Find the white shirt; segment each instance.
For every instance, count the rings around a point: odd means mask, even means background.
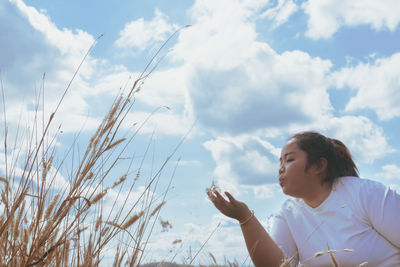
[[[354,177],[342,177],[336,181],[328,198],[317,208],[311,208],[301,199],[289,199],[284,202],[280,211],[275,217],[271,232],[271,236],[288,259],[293,256],[292,267],[299,263],[305,266],[334,266],[327,251],[329,246],[337,263],[342,267],[349,266],[355,267],[364,262],[369,262],[365,266],[381,267],[392,266],[400,266],[400,195],[378,182]],[[317,252],[324,252],[322,256],[314,257]]]

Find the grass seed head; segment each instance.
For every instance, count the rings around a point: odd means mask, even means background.
[[[154,216],[161,208],[165,203],[165,201],[164,201],[158,205],[152,212],[150,215],[150,216]]]
[[[58,193],[53,199],[46,210],[45,215],[45,220],[49,219],[51,214],[54,209],[55,205],[56,205],[58,200],[60,196]]]
[[[221,191],[219,187],[218,187],[214,181],[213,180],[211,186],[206,188],[206,191],[207,195],[212,202],[215,198],[215,192],[219,192],[220,193]]]
[[[96,195],[90,202],[92,204],[94,204],[101,200],[107,193],[108,191],[108,189],[106,189]]]
[[[90,171],[86,177],[86,180],[89,180],[93,178],[94,173],[91,171]]]
[[[164,221],[160,218],[160,223],[162,227],[162,232],[169,231],[167,230],[172,228],[172,226],[169,222],[168,220]]]
[[[122,138],[114,142],[106,147],[105,151],[109,150],[116,146],[122,142],[126,140],[126,138]]]
[[[117,187],[119,185],[125,181],[127,177],[127,175],[125,174],[122,176],[121,176],[119,180],[115,182],[114,183],[112,187],[113,188]]]
[[[134,215],[126,221],[122,227],[123,229],[127,229],[129,227],[139,219],[144,213],[142,210],[139,214],[136,214]]]

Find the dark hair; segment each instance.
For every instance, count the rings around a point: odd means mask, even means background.
[[[327,161],[327,167],[326,176],[322,181],[322,183],[328,183],[332,184],[337,178],[345,176],[353,176],[358,177],[358,170],[353,160],[350,152],[344,144],[339,140],[326,137],[319,133],[310,131],[294,134],[289,140],[294,140],[300,149],[307,153],[307,159],[306,170],[313,164],[317,164],[321,158],[325,158]]]

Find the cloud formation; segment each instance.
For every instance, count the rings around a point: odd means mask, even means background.
[[[2,47],[0,54],[5,93],[7,102],[6,108],[9,124],[22,122],[21,127],[28,126],[36,114],[34,107],[39,104],[38,99],[45,100],[45,105],[40,104],[39,112],[44,112],[46,118],[53,111],[82,59],[95,40],[92,36],[81,30],[72,31],[68,29],[59,30],[49,17],[33,8],[28,6],[22,0],[2,1],[1,8],[5,11],[0,20],[0,31],[5,38],[1,39]],[[75,79],[57,115],[63,117],[63,132],[71,132],[81,129],[82,125],[77,125],[77,121],[86,122],[89,129],[97,123],[96,119],[87,117],[88,104],[85,98],[85,92],[90,91],[89,81],[94,69],[97,65],[97,61],[89,56],[86,60]],[[39,88],[43,88],[40,93]],[[21,118],[21,114],[25,116]]]
[[[273,27],[275,28],[287,22],[291,16],[299,10],[299,8],[293,0],[279,0],[276,6],[268,9],[261,16],[261,17],[265,17],[273,21]]]
[[[218,183],[222,188],[237,191],[237,185],[258,185],[276,183],[276,179],[278,171],[280,150],[268,142],[254,136],[244,135],[239,137],[220,137],[216,139],[205,142],[204,147],[211,151],[212,156],[216,163],[216,167],[214,171],[214,175],[218,179]],[[260,195],[266,193],[266,190],[257,191]]]
[[[375,112],[381,120],[388,120],[400,117],[400,107],[398,104],[400,101],[400,53],[396,53],[389,57],[385,58],[380,58],[371,63],[361,63],[353,67],[346,67],[333,74],[337,88],[348,88],[356,92],[355,96],[351,97],[345,108],[346,112],[353,112],[365,109],[369,109]]]
[[[262,5],[253,6],[241,1],[215,2],[205,1],[197,1],[192,8],[190,13],[194,22],[192,27],[181,33],[171,55],[173,61],[182,62],[189,71],[187,75],[187,81],[191,107],[195,116],[202,125],[214,131],[237,134],[254,131],[266,127],[281,127],[290,123],[309,122],[320,116],[324,116],[330,113],[331,107],[328,94],[326,90],[328,85],[326,78],[332,65],[330,61],[312,57],[303,51],[288,51],[281,54],[277,53],[266,43],[258,41],[254,19],[254,15],[260,12]],[[235,33],[240,32],[240,36]]]
[[[328,84],[326,80],[331,64],[330,62],[316,58],[312,58],[306,53],[299,51],[286,52],[280,55],[269,49],[260,49],[259,53],[231,69],[222,71],[198,69],[192,76],[192,85],[189,90],[195,115],[201,123],[210,128],[220,132],[238,133],[250,132],[261,129],[276,127],[284,127],[293,123],[308,123],[322,116],[329,115],[331,108],[327,88]]]
[[[382,170],[383,172],[379,175],[382,177],[386,179],[400,179],[400,167],[394,164],[390,164],[382,166]]]
[[[175,24],[171,24],[168,22],[169,18],[159,10],[156,8],[153,20],[145,21],[143,18],[127,23],[124,28],[119,32],[119,38],[115,42],[116,47],[121,48],[134,48],[140,51],[142,51],[150,46],[154,46],[154,44],[158,42],[163,41],[179,27]]]
[[[400,13],[398,12],[400,4],[397,0],[376,1],[374,0],[350,0],[346,1],[326,0],[309,0],[302,4],[305,13],[309,16],[308,21],[308,28],[306,35],[312,39],[329,38],[342,27],[345,26],[351,27],[368,24],[375,30],[387,30],[394,31],[397,27],[400,21]]]
[[[389,145],[383,129],[368,118],[361,116],[344,116],[342,117],[333,117],[329,119],[324,123],[321,123],[319,127],[317,125],[316,129],[321,129],[321,131],[331,137],[341,140],[349,149],[355,158],[356,163],[372,163],[376,160],[394,152],[394,149]]]

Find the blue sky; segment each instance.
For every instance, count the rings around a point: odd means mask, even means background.
[[[28,114],[21,120],[28,120],[42,76],[46,71],[46,95],[47,115],[72,76],[85,52],[99,35],[103,34],[79,73],[60,110],[58,120],[62,124],[63,136],[59,141],[60,150],[67,148],[74,135],[80,130],[83,137],[90,136],[114,98],[130,76],[136,77],[164,41],[176,30],[182,28],[161,53],[165,58],[143,86],[128,122],[141,122],[155,109],[166,105],[171,108],[158,110],[146,124],[137,138],[139,144],[147,141],[154,131],[154,155],[161,159],[169,155],[181,138],[194,126],[187,139],[176,154],[181,160],[161,216],[174,226],[167,232],[155,231],[150,243],[148,259],[167,260],[177,253],[175,260],[180,261],[198,249],[220,221],[221,225],[204,248],[198,259],[199,263],[209,263],[208,251],[221,261],[225,258],[244,262],[247,254],[237,223],[220,215],[205,196],[205,190],[214,180],[224,190],[229,190],[239,199],[245,201],[266,227],[270,215],[277,210],[285,198],[276,182],[280,149],[291,134],[304,130],[315,130],[344,142],[351,150],[362,177],[378,180],[398,190],[400,186],[399,138],[400,120],[400,5],[399,1],[352,0],[346,1],[322,0],[268,0],[126,1],[91,1],[8,0],[0,2],[0,67],[7,103],[8,124],[18,124],[22,114]],[[175,239],[183,239],[180,247],[172,244]],[[0,165],[4,169],[4,158]]]

